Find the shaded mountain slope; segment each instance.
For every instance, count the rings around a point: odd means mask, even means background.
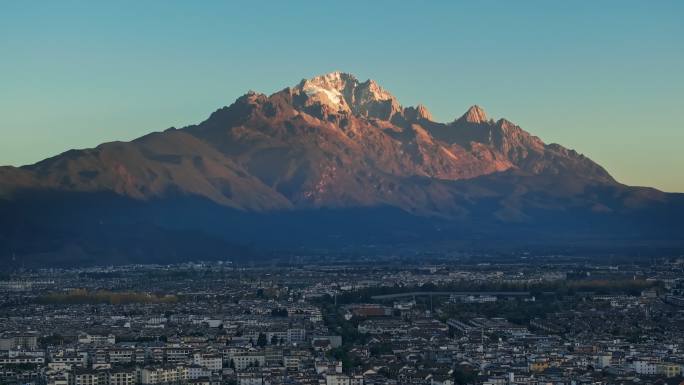
[[[267,249],[270,243],[299,246],[333,244],[342,239],[346,244],[406,241],[415,243],[491,237],[522,240],[542,237],[566,241],[595,238],[682,241],[682,195],[620,185],[599,165],[579,153],[556,144],[547,144],[506,119],[490,120],[482,108],[474,105],[462,116],[449,123],[434,122],[424,105],[403,108],[396,98],[372,80],[361,82],[351,75],[337,72],[306,80],[269,96],[250,92],[197,125],[150,134],[129,142],[108,142],[92,149],[72,150],[29,166],[0,168],[0,251],[4,256],[17,255],[48,262],[54,257],[68,264],[71,251],[81,256],[73,260],[135,261],[191,258],[192,249],[216,259],[225,252],[252,253],[238,246],[254,242]]]

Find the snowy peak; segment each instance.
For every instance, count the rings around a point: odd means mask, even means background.
[[[350,113],[366,117],[387,120],[391,119],[396,113],[401,111],[401,107],[397,99],[373,80],[359,81],[354,75],[337,71],[303,80],[293,89],[294,94],[304,97],[303,107],[307,108],[314,107],[322,108],[327,113]]]
[[[345,88],[346,83],[358,83],[358,79],[353,75],[348,73],[344,73],[339,71],[335,71],[333,72],[317,76],[310,79],[303,79],[302,82],[305,83],[319,86],[324,88],[331,89],[335,89],[339,91]]]
[[[351,110],[346,95],[358,85],[358,80],[352,75],[339,72],[334,72],[308,79],[303,79],[298,86],[294,88],[295,92],[305,95],[306,99],[305,104],[307,106],[318,105],[327,107],[334,111],[339,111],[348,112]]]

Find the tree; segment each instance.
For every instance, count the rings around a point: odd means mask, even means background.
[[[260,333],[257,340],[257,345],[262,348],[266,346],[268,341],[267,342],[267,337],[264,333]]]
[[[370,347],[370,352],[371,356],[377,356],[385,354],[389,354],[392,353],[392,347],[391,343],[378,343],[380,344],[375,344]]]
[[[274,334],[271,339],[271,345],[277,345],[279,343],[279,339],[277,335]]]
[[[477,377],[477,375],[471,368],[459,366],[454,369],[453,373],[453,377],[456,384],[463,385],[473,383]]]
[[[288,310],[285,308],[276,308],[271,310],[271,316],[276,317],[288,317]]]

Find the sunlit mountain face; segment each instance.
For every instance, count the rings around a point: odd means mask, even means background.
[[[0,248],[2,258],[37,264],[149,261],[173,261],[196,258],[221,258],[227,254],[246,255],[271,248],[337,245],[433,245],[466,242],[471,245],[504,244],[580,244],[645,242],[676,248],[683,243],[684,197],[651,189],[622,186],[602,167],[580,153],[557,144],[548,144],[506,119],[491,119],[480,106],[473,106],[451,122],[435,122],[424,105],[403,107],[398,99],[372,80],[360,81],[351,74],[335,72],[302,81],[269,96],[251,91],[196,125],[152,133],[129,142],[104,143],[92,149],[72,150],[29,166],[0,168]]]

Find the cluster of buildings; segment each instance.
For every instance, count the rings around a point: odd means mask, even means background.
[[[593,266],[574,262],[548,266],[537,263],[451,265],[405,265],[392,262],[385,265],[343,264],[238,268],[230,264],[188,264],[173,266],[138,266],[25,272],[0,285],[0,385],[273,385],[286,384],[341,385],[436,385],[475,384],[498,385],[680,384],[684,370],[684,265]],[[620,282],[620,286],[592,291],[585,289],[594,277],[599,282]],[[563,288],[562,292],[548,291],[554,285]]]

